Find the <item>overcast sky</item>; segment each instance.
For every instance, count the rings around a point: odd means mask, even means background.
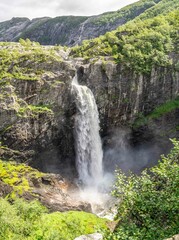
[[[122,7],[137,1],[138,0],[0,0],[0,21],[8,20],[14,17],[27,17],[31,19],[34,18],[47,16],[52,17],[66,15],[93,15],[102,13],[108,11],[118,10]]]

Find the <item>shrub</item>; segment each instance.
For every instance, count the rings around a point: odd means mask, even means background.
[[[118,212],[117,216],[119,220],[118,226],[113,234],[109,234],[105,239],[118,240],[118,239],[123,240],[129,239],[134,240],[144,239],[151,240],[156,239],[160,240],[178,233],[179,225],[178,203],[179,191],[179,141],[172,140],[174,147],[168,155],[167,157],[162,156],[159,164],[148,171],[146,170],[139,176],[131,175],[127,177],[119,170],[117,171],[115,189],[113,193],[115,197],[120,198],[120,203],[118,206]]]
[[[72,240],[79,235],[92,233],[98,230],[106,229],[106,220],[98,218],[98,217],[90,213],[80,212],[68,212],[62,213],[58,212],[49,214],[46,208],[41,205],[38,201],[34,201],[29,203],[24,201],[21,199],[16,199],[12,205],[6,199],[0,199],[0,240],[25,240],[23,239],[32,240]]]

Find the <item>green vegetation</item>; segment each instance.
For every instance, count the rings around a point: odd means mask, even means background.
[[[8,81],[13,79],[24,80],[28,80],[32,81],[35,80],[39,80],[44,71],[43,63],[50,64],[62,61],[61,57],[57,53],[58,49],[54,47],[52,48],[46,48],[42,47],[39,43],[33,42],[32,43],[29,39],[25,40],[21,39],[19,41],[20,44],[12,43],[0,43],[0,78],[1,82]]]
[[[179,9],[179,5],[178,0],[162,0],[156,1],[156,0],[154,1],[159,3],[157,4],[152,7],[148,9],[143,13],[136,18],[137,21],[138,18],[142,20],[155,17],[161,14],[163,15],[168,13],[174,10],[175,9]]]
[[[38,114],[43,114],[43,113],[47,114],[51,114],[52,116],[53,112],[49,107],[50,106],[37,105],[39,106],[33,105],[28,105],[24,107],[20,107],[17,114],[19,115],[17,116],[24,117],[28,117],[30,116],[34,118],[34,117],[38,117],[40,115]]]
[[[179,225],[178,203],[179,193],[179,141],[172,140],[174,147],[167,157],[162,156],[158,165],[150,169],[150,171],[145,170],[141,175],[142,176],[131,175],[127,177],[121,171],[117,171],[115,189],[113,193],[114,196],[120,199],[120,202],[118,206],[118,212],[117,217],[119,222],[113,234],[108,233],[105,239],[108,240],[124,240],[128,239],[135,240],[143,239],[152,240],[156,239],[159,240],[169,237],[178,233]]]
[[[48,214],[46,208],[42,206],[39,202],[35,201],[28,203],[20,199],[16,199],[12,205],[4,199],[0,199],[0,240],[13,240],[11,239],[18,240],[60,240],[73,240],[74,238],[83,234],[87,234],[92,233],[96,231],[100,231],[103,229],[107,229],[106,224],[107,221],[105,219],[101,219],[92,214],[83,212],[78,212],[54,213]]]
[[[119,170],[116,171],[116,182],[114,188],[113,195],[120,200],[118,204],[118,210],[116,218],[118,223],[113,233],[110,232],[107,227],[108,221],[104,219],[99,218],[92,214],[88,213],[75,211],[62,213],[57,212],[49,214],[46,208],[36,201],[28,202],[17,198],[11,203],[4,199],[0,198],[0,239],[15,240],[25,239],[30,240],[38,239],[45,240],[73,240],[74,238],[83,234],[89,234],[95,232],[104,232],[104,240],[137,240],[144,239],[151,240],[155,239],[162,240],[178,233],[179,225],[178,205],[179,189],[179,141],[172,140],[174,147],[166,157],[162,156],[158,165],[148,170],[143,171],[140,176],[132,175],[126,176]],[[20,184],[27,186],[27,182],[23,181],[23,177],[27,178],[28,174],[36,178],[41,176],[39,173],[24,165],[11,164],[6,162],[0,162],[1,180],[14,188],[16,192],[19,191],[18,186]]]
[[[169,53],[174,52],[178,53],[178,38],[179,10],[174,10],[172,12],[167,13],[164,15],[160,15],[153,18],[142,20],[139,18],[135,20],[131,21],[120,27],[115,31],[106,33],[105,35],[95,39],[83,41],[82,46],[77,46],[72,49],[71,55],[74,57],[80,57],[91,58],[107,56],[112,56],[116,62],[121,63],[127,67],[127,68],[131,68],[137,72],[146,73],[150,73],[153,66],[168,66],[172,65],[172,60],[169,56]],[[171,6],[175,9],[176,5],[179,7],[179,3]],[[165,4],[165,1],[162,2]]]
[[[99,25],[113,22],[119,19],[122,19],[122,22],[126,22],[131,20],[133,19],[147,10],[156,5],[156,3],[162,1],[160,0],[143,0],[129,5],[115,12],[113,12],[105,13],[101,15],[96,19],[95,19],[91,21],[95,23],[93,24]]]
[[[0,160],[0,180],[7,184],[13,188],[13,191],[11,192],[9,197],[11,198],[15,198],[17,194],[18,195],[22,195],[22,194],[27,191],[31,191],[31,188],[29,182],[32,179],[36,179],[43,176],[43,174],[32,168],[24,164],[17,164],[12,162],[8,162]],[[2,147],[0,148],[4,148],[6,147]]]
[[[134,128],[140,127],[142,125],[147,124],[150,120],[160,118],[162,116],[175,110],[175,109],[179,109],[179,97],[174,100],[168,101],[165,103],[154,109],[151,113],[146,116],[145,116],[142,114],[136,119],[133,125]]]
[[[156,108],[153,112],[149,114],[149,118],[152,118],[153,119],[161,117],[163,115],[176,109],[179,108],[179,98],[177,98],[177,99],[169,101],[162,105]]]

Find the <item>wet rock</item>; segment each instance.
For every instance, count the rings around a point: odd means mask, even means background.
[[[78,190],[77,186],[73,183],[68,181],[58,174],[47,174],[42,177],[43,178],[35,179],[30,179],[32,190],[32,197],[35,193],[35,198],[36,198],[51,211],[58,211],[62,212],[66,211],[75,210],[81,211],[92,212],[91,205],[88,203],[79,200],[74,197],[73,196],[73,192]],[[23,196],[25,197],[25,198],[29,200],[29,193]]]

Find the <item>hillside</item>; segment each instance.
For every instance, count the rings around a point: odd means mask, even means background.
[[[53,45],[58,44],[62,45],[73,46],[81,43],[85,39],[89,39],[97,37],[115,29],[119,26],[122,25],[128,21],[133,19],[141,14],[147,10],[155,6],[155,5],[162,0],[143,0],[136,3],[130,5],[119,10],[115,12],[110,12],[106,13],[96,16],[87,17],[83,16],[65,16],[53,18],[42,18],[30,20],[27,18],[14,18],[8,21],[0,23],[0,41],[17,41],[21,38],[28,38],[33,41],[37,41],[44,45]]]
[[[84,41],[82,45],[74,47],[71,53],[73,57],[85,57],[86,59],[103,57],[108,56],[112,56],[116,62],[124,63],[126,66],[130,67],[138,72],[146,72],[150,73],[153,65],[164,66],[169,66],[174,63],[178,67],[179,41],[178,32],[179,20],[178,16],[179,14],[179,10],[175,10],[179,5],[178,1],[172,1],[173,5],[168,8],[168,1],[163,0],[159,3],[132,21],[130,21],[114,31],[106,33],[104,36],[91,40]],[[162,9],[165,9],[164,13]],[[159,14],[155,16],[157,12]]]

